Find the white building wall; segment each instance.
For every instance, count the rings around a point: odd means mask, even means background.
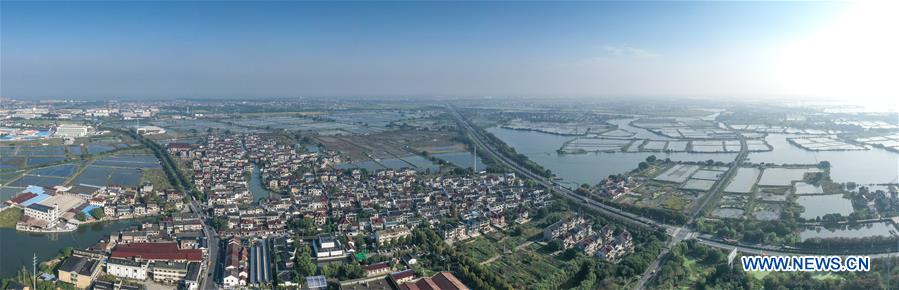
[[[111,263],[107,265],[107,273],[118,277],[139,280],[146,280],[147,276],[147,267],[136,267],[128,265],[123,265]]]

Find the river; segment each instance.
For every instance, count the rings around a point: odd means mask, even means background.
[[[30,271],[31,267],[32,255],[36,254],[39,262],[45,261],[55,256],[65,247],[82,248],[92,245],[105,236],[138,224],[141,220],[126,220],[113,222],[92,224],[81,226],[75,232],[63,233],[41,234],[19,232],[12,228],[0,228],[0,277],[12,277],[24,264]]]
[[[254,165],[254,168],[252,172],[250,181],[248,187],[253,200],[254,201],[258,201],[267,197],[271,195],[272,193],[266,189],[264,187],[262,183],[261,170],[258,165]]]

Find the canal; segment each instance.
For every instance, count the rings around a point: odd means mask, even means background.
[[[254,167],[251,175],[250,182],[248,186],[253,201],[259,201],[273,194],[263,186],[261,174],[261,170],[259,166],[254,164]]]
[[[12,228],[0,228],[0,277],[11,277],[24,266],[31,270],[32,255],[36,254],[39,261],[45,261],[55,256],[63,249],[67,247],[82,248],[90,246],[111,233],[116,233],[131,226],[139,224],[142,220],[127,220],[121,221],[83,225],[73,232],[63,233],[41,234],[19,232]]]

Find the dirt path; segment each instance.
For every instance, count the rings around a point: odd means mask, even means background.
[[[501,256],[502,255],[497,255],[493,257],[492,257],[489,259],[479,263],[481,265],[489,264],[490,263],[500,258]]]
[[[524,248],[525,247],[530,246],[528,245],[535,243],[532,241],[528,241],[524,243],[523,243],[515,248],[515,250],[520,250]]]
[[[478,264],[483,265],[491,263],[500,258],[502,254],[497,254],[499,255],[494,256],[487,260],[483,261]],[[529,246],[529,245],[535,243],[532,241],[527,241],[515,247],[516,252],[517,251],[521,250],[525,247]]]

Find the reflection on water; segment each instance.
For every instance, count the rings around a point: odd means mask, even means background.
[[[74,232],[66,233],[38,234],[19,232],[10,228],[0,228],[0,277],[11,277],[24,265],[31,266],[32,255],[36,254],[39,261],[43,261],[53,257],[61,250],[66,247],[84,248],[93,244],[105,236],[119,231],[133,225],[137,225],[140,221],[136,220],[129,220],[120,222],[104,223],[99,223],[82,226]]]
[[[665,136],[654,133],[645,129],[632,126],[628,123],[637,119],[613,119],[606,122],[619,126],[617,128],[634,133],[635,133],[634,138],[650,139],[655,140],[675,140],[675,139]]]
[[[801,217],[805,219],[814,219],[817,217],[822,217],[827,214],[840,214],[846,217],[854,211],[850,200],[845,198],[840,194],[834,194],[832,195],[818,195],[800,196],[796,199],[798,204],[804,207],[804,212],[801,213]]]
[[[513,148],[519,153],[524,154],[531,160],[549,169],[559,177],[563,179],[563,183],[573,186],[584,183],[595,184],[603,178],[613,174],[619,174],[636,168],[638,163],[653,154],[662,159],[667,158],[678,161],[703,161],[710,160],[726,162],[731,162],[736,157],[736,153],[676,153],[644,152],[634,153],[628,152],[606,153],[571,154],[557,154],[556,150],[560,148],[563,143],[572,137],[561,136],[529,131],[520,131],[496,127],[486,129]],[[644,133],[656,135],[652,138],[660,139],[658,135],[643,130]]]
[[[635,168],[637,163],[650,155],[681,161],[702,161],[710,159],[727,162],[732,161],[736,154],[726,153],[721,154],[685,153],[655,153],[643,152],[595,153],[572,155],[560,155],[555,152],[570,137],[527,131],[520,131],[494,127],[487,130],[532,160],[551,170],[571,184],[596,183],[603,177],[613,174],[621,173]],[[802,149],[790,144],[785,138],[799,136],[787,134],[771,134],[766,137],[767,142],[774,147],[773,151],[750,153],[746,161],[756,163],[793,164],[814,164],[825,160],[831,163],[831,178],[837,182],[855,182],[859,184],[889,183],[899,181],[899,154],[876,148],[864,151],[825,151],[815,152]],[[642,129],[627,125],[628,119],[610,121],[627,130],[635,130],[639,137],[664,139],[657,135]]]
[[[621,173],[634,169],[640,161],[651,155],[655,155],[659,158],[670,158],[676,161],[703,161],[711,159],[716,161],[729,162],[734,160],[736,154],[730,153],[721,154],[699,153],[633,153],[629,152],[574,154],[557,154],[556,152],[569,137],[529,131],[522,131],[493,127],[486,130],[514,148],[517,152],[525,155],[531,160],[549,169],[559,177],[564,179],[563,183],[572,186],[584,183],[594,184],[608,175]],[[899,154],[876,148],[865,151],[827,151],[813,152],[796,147],[789,143],[785,138],[799,136],[787,134],[770,134],[765,139],[773,147],[773,151],[750,153],[747,162],[758,163],[791,164],[814,164],[825,160],[831,162],[831,178],[836,182],[855,182],[859,184],[889,183],[899,181]],[[799,203],[807,208],[802,217],[811,218],[829,213],[850,214],[853,210],[850,202],[839,195],[833,196],[814,196],[800,197]],[[858,237],[880,235],[895,235],[896,231],[892,225],[884,223],[875,223],[861,227],[830,230],[820,228],[801,231],[802,240],[814,237]],[[661,136],[626,124],[632,119],[611,120],[625,130],[636,133],[638,138],[665,139]]]
[[[785,140],[789,137],[795,137],[800,135],[780,134],[770,134],[765,138],[769,144],[774,147],[774,151],[750,153],[747,161],[757,163],[794,164],[815,164],[821,161],[829,161],[831,165],[831,178],[836,182],[855,182],[859,184],[871,184],[897,182],[899,178],[899,154],[876,148],[864,151],[809,151],[796,147]]]
[[[815,227],[804,230],[800,233],[800,236],[803,241],[812,238],[855,238],[875,236],[896,236],[896,230],[894,226],[888,223],[884,222],[882,223],[871,223],[852,227],[848,226],[843,226],[837,229],[828,229],[821,227]]]
[[[254,165],[254,168],[252,173],[250,182],[249,186],[249,190],[251,194],[254,201],[258,201],[271,195],[271,192],[265,189],[262,183],[261,170],[258,165]]]

